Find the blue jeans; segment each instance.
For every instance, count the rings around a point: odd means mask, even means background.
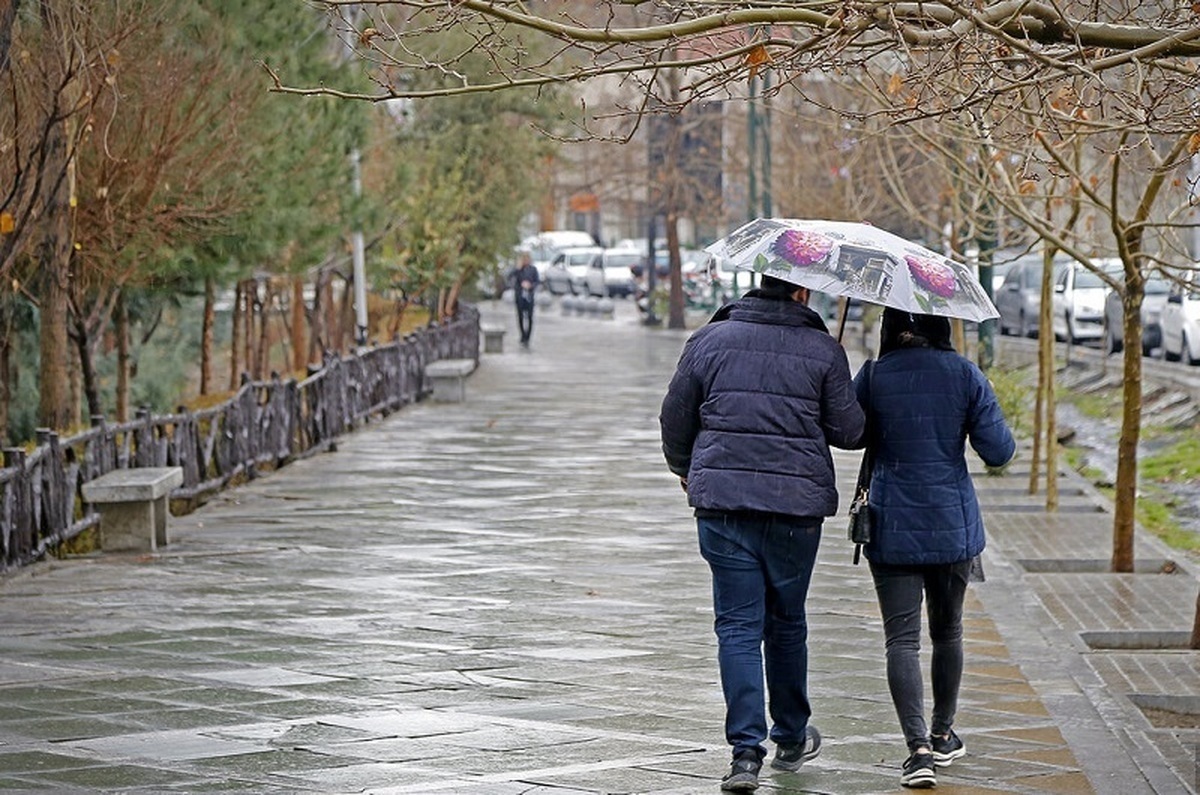
[[[931,671],[933,703],[931,727],[934,734],[946,735],[954,722],[963,669],[962,628],[962,611],[971,560],[951,564],[906,566],[870,563],[884,625],[888,686],[910,752],[931,745],[923,710],[923,682],[920,668],[921,606],[924,595],[932,645]]]
[[[768,694],[771,720],[770,740],[782,745],[803,743],[811,711],[807,693],[807,629],[805,601],[820,540],[822,519],[748,513],[697,516],[700,552],[711,568],[720,675],[726,706],[725,735],[735,754],[748,749],[764,757],[763,741],[768,737],[765,712]],[[767,689],[764,693],[764,660]]]

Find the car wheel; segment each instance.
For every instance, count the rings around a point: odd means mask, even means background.
[[[1186,360],[1188,364],[1193,366],[1200,365],[1200,357],[1194,357],[1192,354],[1191,349],[1187,335],[1185,332],[1182,336],[1181,347],[1181,354]]]
[[[1120,353],[1123,349],[1123,345],[1122,341],[1117,340],[1112,332],[1110,327],[1106,324],[1104,327],[1103,346],[1103,350],[1109,355]]]
[[[1164,361],[1179,361],[1181,357],[1181,353],[1174,353],[1169,350],[1164,340],[1163,350],[1162,351]]]

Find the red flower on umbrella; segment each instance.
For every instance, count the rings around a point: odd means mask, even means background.
[[[790,229],[782,232],[772,245],[772,252],[778,257],[795,266],[807,266],[823,260],[831,252],[834,242],[828,237],[817,233]]]
[[[948,299],[954,295],[956,288],[956,278],[954,272],[949,266],[931,259],[906,254],[905,260],[914,279],[934,294]]]

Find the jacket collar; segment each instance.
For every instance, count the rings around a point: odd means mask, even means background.
[[[827,333],[828,328],[818,313],[806,306],[797,302],[785,299],[764,298],[756,294],[757,290],[752,290],[739,299],[717,310],[709,322],[717,322],[729,319],[745,322],[808,327]]]

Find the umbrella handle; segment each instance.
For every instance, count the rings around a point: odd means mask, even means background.
[[[849,299],[842,296],[839,300],[841,308],[838,326],[837,341],[842,343],[846,323],[848,314]]]

